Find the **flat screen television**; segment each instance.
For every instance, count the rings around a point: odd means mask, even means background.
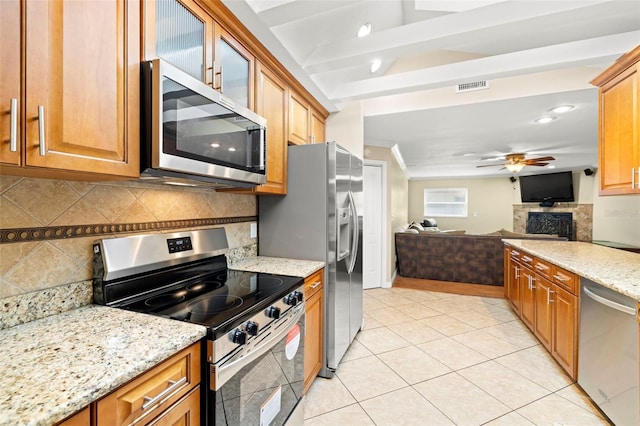
[[[560,202],[574,202],[574,197],[572,171],[554,173],[520,176],[521,201],[524,203],[529,202],[543,202],[547,203]]]

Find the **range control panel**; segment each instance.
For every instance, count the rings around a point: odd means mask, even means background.
[[[179,238],[175,238],[167,239],[167,242],[169,253],[174,253],[186,251],[193,249],[191,239],[190,237],[183,237]]]

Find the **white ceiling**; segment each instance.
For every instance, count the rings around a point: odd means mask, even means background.
[[[526,153],[528,157],[552,155],[556,170],[575,170],[597,166],[597,90],[588,82],[622,55],[640,43],[640,1],[565,0],[561,1],[538,0],[221,0],[330,112],[338,112],[349,102],[360,101],[364,116],[365,145],[392,147],[396,145],[406,165],[408,175],[411,179],[462,176],[498,176],[512,174],[499,166],[476,168],[491,162],[480,157],[494,157],[511,152]],[[488,89],[456,94],[456,85],[487,80]],[[547,110],[562,104],[573,104],[576,109],[563,115],[551,114]],[[357,29],[364,23],[372,23],[372,34],[363,38],[356,38]],[[533,122],[542,115],[555,115],[557,119],[545,125]],[[382,61],[382,67],[374,74],[368,70],[374,58]],[[541,171],[539,167],[526,167],[521,174]]]

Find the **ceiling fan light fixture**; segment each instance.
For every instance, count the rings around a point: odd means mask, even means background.
[[[376,59],[371,62],[370,72],[373,73],[374,73],[379,70],[382,64],[382,62],[380,59]]]
[[[521,171],[525,165],[521,163],[515,163],[511,164],[506,164],[505,167],[510,171],[514,173]]]
[[[371,32],[372,27],[370,23],[364,23],[359,29],[357,33],[357,37],[362,38],[360,37],[364,37],[370,34]]]
[[[576,107],[573,105],[560,105],[562,106],[558,106],[550,110],[549,111],[553,113],[563,113],[568,112],[574,109]]]
[[[556,118],[557,117],[548,116],[547,117],[543,117],[536,120],[534,121],[539,124],[544,124],[549,123],[555,120]]]

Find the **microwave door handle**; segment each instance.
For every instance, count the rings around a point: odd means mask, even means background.
[[[265,170],[266,168],[265,152],[266,148],[266,130],[264,127],[260,127],[258,131],[259,131],[260,154],[259,161],[259,166],[260,170]]]

